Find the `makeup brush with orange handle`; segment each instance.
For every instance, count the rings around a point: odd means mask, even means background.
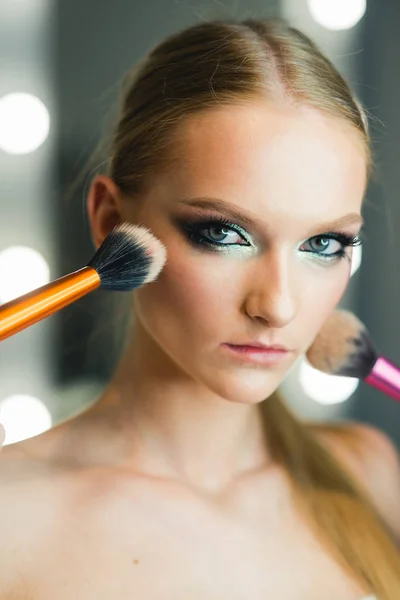
[[[399,401],[400,401],[400,368],[376,351],[365,325],[350,311],[342,310],[335,310],[321,329],[306,354],[308,360],[313,367],[328,374],[351,377],[362,379],[368,384]]]
[[[146,227],[123,223],[116,226],[105,239],[88,264],[84,267],[8,302],[0,306],[0,342],[52,314],[90,292],[100,287],[104,289],[120,291],[130,291],[155,280],[166,262],[166,248]]]

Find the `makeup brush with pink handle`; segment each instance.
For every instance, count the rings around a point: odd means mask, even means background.
[[[309,363],[315,368],[328,374],[358,378],[363,380],[368,384],[399,401],[400,401],[400,368],[376,351],[366,327],[351,311],[337,309],[331,316],[324,325],[306,354]]]

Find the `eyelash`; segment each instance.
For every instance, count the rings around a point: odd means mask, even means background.
[[[244,240],[247,241],[244,231],[237,225],[228,221],[222,217],[217,217],[209,219],[186,221],[183,226],[188,235],[190,241],[200,248],[204,248],[204,246],[209,246],[216,248],[231,246],[246,246],[246,244],[226,244],[217,242],[209,239],[200,233],[201,230],[208,229],[215,227],[221,227],[232,230],[241,235]],[[310,238],[306,241],[321,239],[335,240],[342,245],[341,249],[335,253],[327,254],[310,250],[304,251],[315,255],[324,260],[332,261],[341,259],[347,257],[346,250],[347,247],[352,247],[363,244],[360,235],[352,236],[344,232],[328,232]]]

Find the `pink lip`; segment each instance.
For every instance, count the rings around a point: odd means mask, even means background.
[[[262,348],[260,349],[275,351],[275,350],[284,351],[288,351],[288,348],[278,344],[271,345],[267,345],[257,342],[252,342],[249,344],[230,344],[230,345],[239,347],[258,348]]]
[[[233,355],[240,358],[241,361],[251,362],[266,365],[274,365],[279,363],[290,354],[289,350],[281,346],[276,345],[270,346],[265,346],[261,344],[253,345],[237,345],[225,343],[221,345],[228,350]]]

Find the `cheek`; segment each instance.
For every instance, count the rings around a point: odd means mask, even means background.
[[[328,267],[326,274],[322,274],[318,277],[314,277],[307,287],[304,284],[304,291],[301,298],[301,316],[302,326],[309,334],[309,340],[313,339],[318,332],[320,328],[335,308],[336,308],[346,289],[350,276],[350,264],[347,263],[342,265],[338,265],[336,272],[330,272]]]
[[[312,283],[307,287],[305,286],[302,296],[314,304],[321,304],[329,306],[333,306],[339,301],[347,287],[349,280],[350,267],[344,266],[338,268],[336,273],[323,273],[316,277],[313,277]]]
[[[216,332],[217,325],[220,320],[226,306],[232,301],[237,285],[236,280],[221,269],[221,261],[216,256],[204,257],[190,257],[187,253],[181,252],[174,255],[170,254],[170,258],[156,282],[142,288],[135,293],[135,303],[138,313],[142,318],[146,318],[152,329],[161,328],[166,332],[170,326],[178,335],[178,330],[185,330],[189,335]]]

